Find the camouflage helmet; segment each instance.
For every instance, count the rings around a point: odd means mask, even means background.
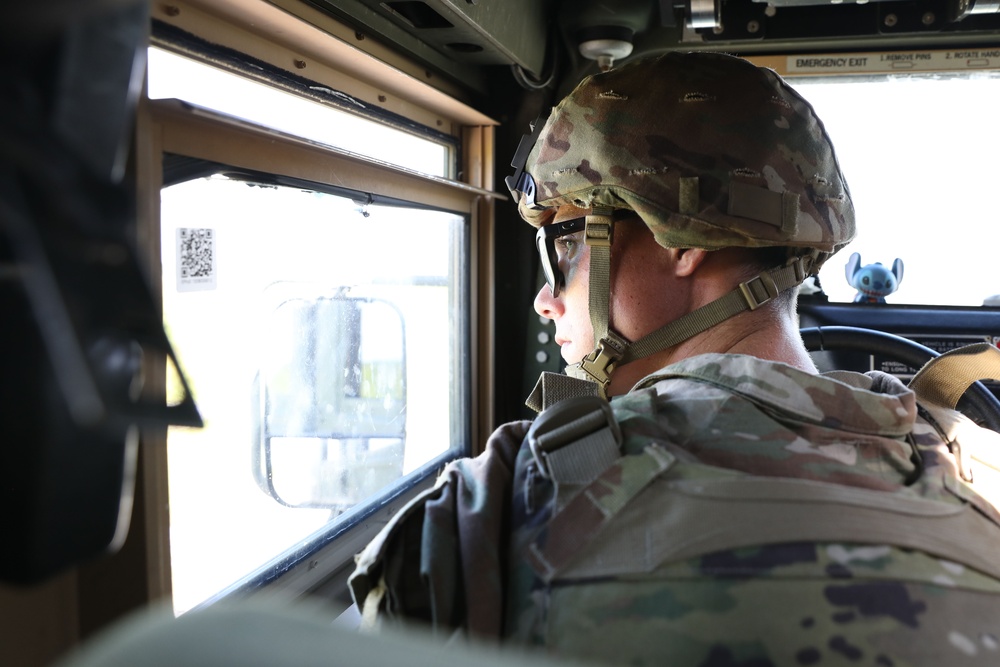
[[[536,227],[549,223],[558,207],[632,209],[643,219],[661,246],[706,248],[782,246],[792,248],[791,255],[812,254],[814,269],[854,237],[854,212],[849,191],[825,129],[810,105],[774,72],[736,57],[707,52],[670,53],[635,61],[585,79],[552,111],[532,144],[518,150],[523,165],[508,182],[523,218]]]

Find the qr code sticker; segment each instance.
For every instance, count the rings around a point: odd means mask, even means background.
[[[217,251],[215,230],[207,228],[177,228],[177,278],[179,291],[208,290],[215,289],[217,277],[216,264]]]

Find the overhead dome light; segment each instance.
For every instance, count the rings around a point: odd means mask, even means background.
[[[633,50],[632,40],[635,34],[631,29],[619,26],[599,26],[581,30],[578,34],[579,52],[586,58],[597,61],[599,68],[603,71],[607,71],[613,67],[615,60],[627,57]]]

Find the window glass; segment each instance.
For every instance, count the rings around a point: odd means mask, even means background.
[[[345,517],[354,507],[444,456],[455,456],[466,442],[467,406],[467,219],[450,212],[358,203],[349,198],[305,188],[255,184],[216,175],[171,186],[162,191],[162,269],[165,325],[206,425],[203,429],[170,428],[168,439],[171,556],[175,612],[184,612]]]
[[[348,113],[155,47],[148,52],[148,95],[150,99],[174,98],[240,118],[274,129],[427,174],[449,178],[453,160],[449,146],[412,133]]]
[[[846,280],[845,267],[853,251],[859,253],[862,266],[877,262],[891,268],[896,258],[903,260],[903,279],[896,292],[886,298],[890,303],[979,306],[991,295],[1000,294],[1000,276],[995,269],[995,238],[998,221],[993,198],[996,188],[996,157],[1000,152],[1000,125],[992,121],[992,110],[1000,96],[1000,77],[995,73],[981,72],[957,75],[897,76],[845,81],[833,77],[821,80],[790,79],[790,83],[814,106],[832,138],[855,203],[858,228],[858,238],[826,264],[820,274],[822,286],[832,301],[851,302],[857,292]]]

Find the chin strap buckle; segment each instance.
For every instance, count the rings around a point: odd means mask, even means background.
[[[582,360],[577,367],[577,376],[590,381],[598,385],[598,395],[603,399],[607,399],[607,388],[617,363],[623,356],[627,345],[627,341],[610,330],[606,337],[601,339],[596,349]]]

